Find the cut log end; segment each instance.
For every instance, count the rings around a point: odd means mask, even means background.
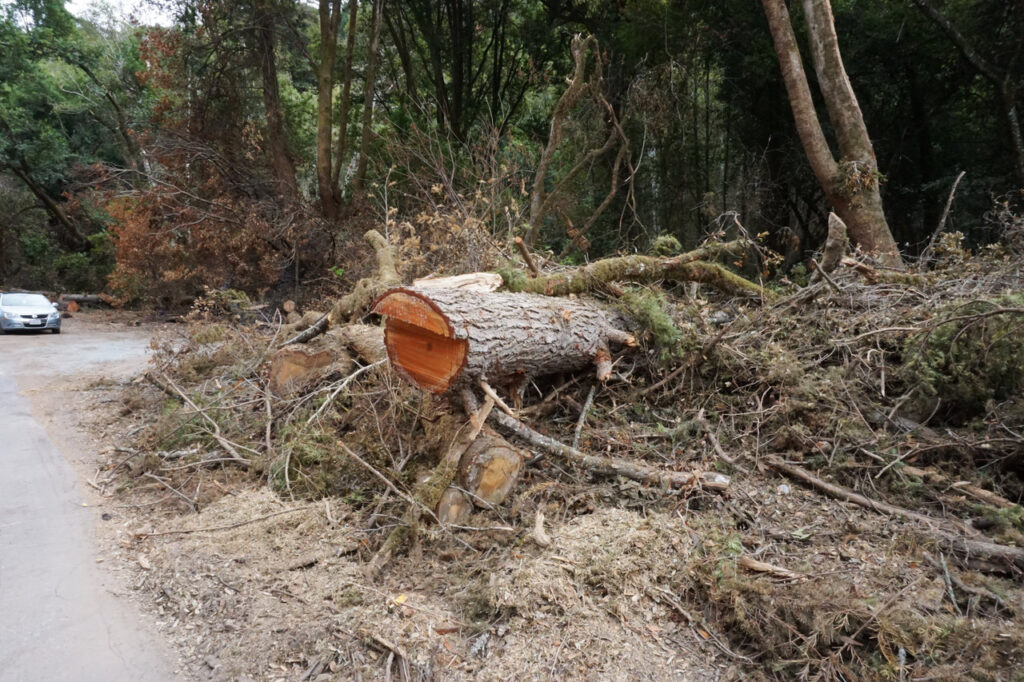
[[[447,318],[425,297],[409,291],[398,290],[385,294],[374,304],[373,311],[388,317],[385,333],[385,345],[393,366],[410,382],[422,388],[438,394],[446,392],[465,365],[468,345],[466,340],[453,338],[453,331]]]

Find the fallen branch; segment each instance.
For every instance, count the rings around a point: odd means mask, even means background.
[[[175,400],[181,402],[181,397],[179,393],[173,389],[152,372],[146,372],[145,377],[147,380],[164,393]]]
[[[997,494],[974,485],[966,481],[953,481],[939,472],[929,469],[922,469],[911,466],[904,466],[901,472],[920,478],[925,481],[937,485],[946,485],[951,489],[964,492],[977,499],[994,507],[1005,509],[1012,509],[1020,506]]]
[[[803,577],[802,575],[785,568],[766,563],[745,555],[739,557],[737,562],[740,567],[751,571],[768,574],[783,579],[791,580]]]
[[[517,236],[514,241],[531,273],[532,278],[542,275],[534,260],[525,242],[522,238]]]
[[[770,456],[766,459],[769,466],[786,475],[825,493],[832,498],[850,502],[883,514],[905,517],[935,527],[946,524],[963,534],[978,537],[980,533],[960,522],[950,519],[939,519],[883,502],[868,498],[847,488],[824,481],[802,467],[787,463],[778,456]]]
[[[671,488],[680,488],[690,486],[720,491],[727,489],[730,483],[730,478],[722,474],[711,472],[675,472],[653,469],[642,464],[617,458],[589,455],[549,437],[539,433],[520,421],[501,412],[492,411],[490,416],[500,427],[533,446],[585,469],[601,475],[619,476],[647,484]]]
[[[208,415],[205,410],[200,408],[164,373],[162,378],[181,398],[193,411],[203,417],[212,426],[212,431],[208,431],[211,435],[224,450],[234,458],[234,460],[247,466],[251,464],[249,459],[241,456],[235,447],[235,445],[222,436],[219,424]]]
[[[607,258],[563,272],[527,279],[505,282],[510,291],[556,296],[578,295],[603,288],[612,283],[622,281],[649,283],[665,280],[698,282],[707,284],[734,295],[756,296],[770,301],[775,298],[774,294],[711,261],[726,255],[735,257],[745,252],[750,244],[745,239],[708,245],[696,250],[670,258],[636,255]]]
[[[145,472],[143,476],[155,481],[185,501],[189,506],[193,513],[198,513],[198,507],[196,501],[186,495],[172,486],[161,478],[149,472]]]
[[[850,267],[863,277],[867,283],[872,285],[880,283],[897,284],[909,286],[922,286],[927,284],[926,278],[921,275],[890,270],[877,269],[846,255],[840,261],[843,266]]]
[[[574,449],[578,448],[579,442],[584,424],[586,420],[589,411],[592,405],[596,389],[596,385],[592,385],[589,391],[578,419],[574,432],[572,447]]]
[[[966,594],[972,595],[980,599],[990,601],[998,607],[1011,615],[1014,613],[1013,607],[997,594],[989,588],[982,588],[970,586],[965,583],[955,574],[949,571],[944,561],[937,560],[929,552],[923,552],[922,555],[928,563],[938,570],[943,572],[945,578],[949,580],[950,584]]]
[[[286,341],[282,343],[280,347],[284,347],[293,344],[306,343],[310,340],[323,333],[329,328],[329,315],[324,314],[315,323]]]
[[[980,559],[999,563],[1018,573],[1024,570],[1024,548],[999,544],[978,538],[980,532],[960,522],[949,518],[939,519],[868,498],[844,487],[824,481],[801,467],[787,463],[777,456],[769,456],[766,460],[769,466],[784,474],[826,494],[831,497],[856,504],[881,514],[900,516],[923,523],[932,529],[925,536],[938,542],[940,546],[955,553],[964,560]]]
[[[401,283],[397,270],[397,255],[394,248],[385,237],[375,230],[368,230],[363,237],[374,249],[377,262],[377,272],[375,277],[360,279],[351,292],[339,300],[328,315],[332,326],[356,321],[376,299],[388,289]]]
[[[272,518],[278,516],[307,510],[315,505],[308,505],[301,507],[293,508],[275,512],[251,519],[221,526],[208,527],[193,529],[176,530],[151,533],[143,532],[136,534],[137,539],[144,539],[154,537],[173,535],[179,535],[226,530],[233,529]]]

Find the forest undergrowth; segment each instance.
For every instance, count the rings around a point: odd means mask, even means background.
[[[619,355],[607,384],[580,373],[537,378],[527,390],[517,416],[531,427],[584,452],[641,462],[659,470],[716,472],[730,477],[727,490],[661,488],[589,471],[523,444],[532,457],[508,500],[459,524],[437,524],[427,512],[395,556],[371,569],[378,550],[401,524],[460,421],[460,409],[409,386],[382,359],[329,332],[308,342],[311,349],[333,351],[332,363],[281,395],[268,387],[268,362],[294,329],[264,309],[239,316],[241,302],[216,291],[199,301],[186,321],[157,339],[149,373],[122,390],[122,424],[131,441],[110,450],[105,487],[137,510],[126,557],[147,556],[137,587],[169,623],[192,623],[179,642],[198,670],[213,679],[553,679],[1015,679],[1024,664],[1024,513],[1024,299],[1021,257],[1008,242],[968,254],[954,234],[942,236],[929,267],[897,272],[840,267],[811,285],[795,274],[766,283],[763,298],[737,297],[691,283],[632,285],[595,294],[632,318],[641,348]],[[459,272],[470,250],[474,268],[519,267],[511,251],[468,238],[446,255],[448,272]],[[401,264],[421,245],[393,239]]]

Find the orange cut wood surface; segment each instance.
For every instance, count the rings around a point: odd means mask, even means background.
[[[452,332],[447,320],[425,299],[405,292],[396,292],[387,294],[378,301],[374,308],[374,312],[384,315],[388,318],[401,321],[421,328],[441,336],[450,337]]]
[[[448,338],[395,318],[388,318],[386,325],[385,342],[391,362],[415,384],[434,393],[441,393],[445,392],[464,365],[468,344],[465,340]]]
[[[379,299],[374,308],[375,312],[386,316],[385,343],[391,363],[411,381],[422,388],[435,393],[445,393],[465,364],[468,341],[452,338],[452,331],[447,319],[426,298],[405,292],[393,292]]]

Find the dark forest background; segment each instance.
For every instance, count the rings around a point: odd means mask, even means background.
[[[459,231],[470,224],[502,245],[519,235],[565,262],[648,249],[659,236],[672,235],[685,249],[739,221],[785,257],[783,268],[803,262],[824,240],[829,206],[803,155],[761,3],[754,0],[521,1],[517,0],[322,0],[318,5],[282,0],[171,2],[161,5],[174,24],[155,27],[73,17],[55,0],[20,0],[0,6],[0,276],[8,288],[106,291],[122,303],[185,301],[207,287],[240,289],[258,296],[285,282],[308,285],[348,276],[359,235],[374,223],[400,224],[424,251],[444,247],[447,240],[476,239]],[[832,4],[843,58],[875,146],[887,221],[905,256],[913,258],[929,242],[956,176],[965,171],[947,226],[976,247],[992,241],[1019,216],[1024,155],[1012,137],[1024,96],[1024,3],[1019,0],[835,0]],[[575,67],[571,41],[580,34],[596,39],[584,60],[586,90],[569,102],[562,98]],[[531,211],[538,166],[546,156],[543,212]],[[806,39],[799,2],[790,7],[798,37]],[[554,144],[552,119],[561,120]]]

